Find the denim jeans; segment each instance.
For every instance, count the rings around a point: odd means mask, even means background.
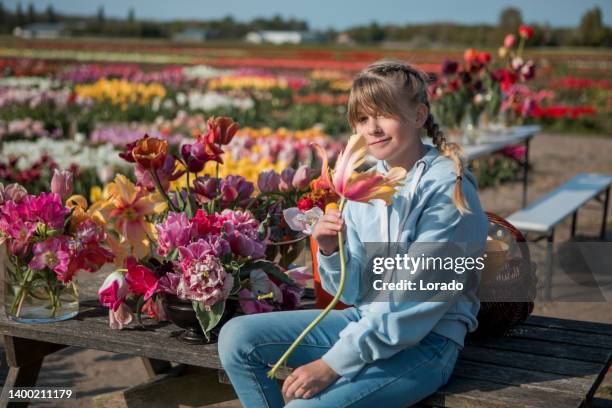
[[[403,408],[413,404],[432,394],[447,382],[453,370],[461,347],[454,341],[432,332],[417,345],[405,349],[386,359],[377,360],[368,364],[350,381],[342,377],[314,396],[308,399],[292,399],[286,406],[291,408],[314,407],[329,408],[382,406]],[[275,407],[285,406],[279,381],[267,377],[267,373],[297,337],[318,314],[321,310],[296,310],[237,316],[227,322],[221,329],[218,342],[219,357],[244,408]],[[338,333],[351,321],[356,321],[361,318],[355,306],[344,310],[333,310],[306,336],[287,361],[287,366],[295,368],[321,358],[339,338]]]

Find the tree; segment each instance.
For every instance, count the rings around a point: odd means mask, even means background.
[[[97,14],[97,22],[101,25],[103,25],[105,21],[105,15],[104,6],[99,6]]]
[[[15,15],[16,13],[16,20],[17,26],[21,27],[22,26],[26,24],[26,20],[22,7],[21,3],[20,1],[17,5]]]
[[[46,18],[47,22],[49,22],[53,23],[57,22],[57,18],[54,10],[52,5],[50,3],[47,7],[46,12]]]
[[[518,30],[518,28],[522,23],[522,17],[521,12],[519,9],[512,7],[508,7],[503,9],[499,17],[499,25],[505,32],[509,32],[514,33]]]
[[[4,26],[7,21],[6,22],[7,18],[6,11],[2,2],[0,0],[0,25]]]
[[[28,6],[27,18],[27,22],[30,23],[34,23],[36,20],[36,13],[34,5],[30,2]]]
[[[598,6],[586,12],[583,16],[578,29],[580,37],[581,43],[588,46],[598,46],[603,45],[607,35],[607,31],[602,21],[602,14]]]
[[[127,19],[129,23],[134,23],[135,19],[135,12],[133,7],[132,6],[129,10]]]

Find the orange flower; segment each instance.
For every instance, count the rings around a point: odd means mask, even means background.
[[[323,148],[315,143],[313,143],[322,159],[321,184],[329,187],[339,196],[351,201],[368,202],[373,199],[383,199],[388,206],[392,201],[392,197],[406,175],[406,170],[400,167],[391,168],[384,176],[376,171],[357,173],[354,171],[364,162],[367,150],[365,138],[359,134],[354,134],[350,138],[345,149],[338,156],[334,170],[330,176],[327,154]]]
[[[472,65],[473,62],[478,61],[478,55],[479,55],[478,51],[474,48],[470,48],[465,50],[464,55],[464,60],[466,64],[471,65]]]
[[[168,147],[168,142],[164,140],[156,138],[149,138],[148,135],[138,141],[132,151],[133,160],[147,170],[152,170],[161,168],[164,164],[167,155]]]
[[[229,144],[239,128],[239,124],[228,117],[210,117],[207,123],[208,131],[206,135],[206,141],[212,144],[221,145],[225,145]]]

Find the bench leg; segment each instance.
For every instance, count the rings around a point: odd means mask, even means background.
[[[0,403],[2,406],[15,407],[26,407],[29,403],[23,402],[8,403],[8,393],[11,388],[18,387],[35,387],[40,369],[42,365],[44,357],[66,347],[65,345],[50,343],[34,340],[20,338],[4,335],[4,344],[7,362],[9,366],[9,371],[0,396]]]
[[[606,190],[605,197],[603,205],[603,216],[600,234],[600,238],[602,241],[604,240],[606,235],[607,219],[607,212],[609,204],[610,191],[610,187],[608,186]]]
[[[546,275],[545,296],[545,300],[549,301],[551,300],[553,268],[554,252],[553,246],[554,242],[554,236],[555,230],[553,227],[547,239],[546,246]]]
[[[167,373],[172,367],[171,363],[167,361],[149,358],[143,357],[141,359],[145,367],[145,369],[149,378],[153,378],[157,375]]]
[[[530,143],[531,137],[528,137],[525,141],[525,155],[523,165],[523,191],[522,204],[522,208],[525,208],[527,204],[527,191],[528,185],[529,163],[529,155]]]
[[[572,218],[571,231],[571,238],[575,238],[577,220],[578,212],[578,210],[576,210],[573,214]]]

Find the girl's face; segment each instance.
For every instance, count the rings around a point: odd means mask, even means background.
[[[418,136],[418,129],[403,120],[397,118],[380,116],[371,116],[364,114],[358,118],[355,130],[366,138],[369,153],[379,160],[385,160],[390,164],[394,165],[402,162],[403,158],[408,157],[408,151],[417,147],[421,142]]]

